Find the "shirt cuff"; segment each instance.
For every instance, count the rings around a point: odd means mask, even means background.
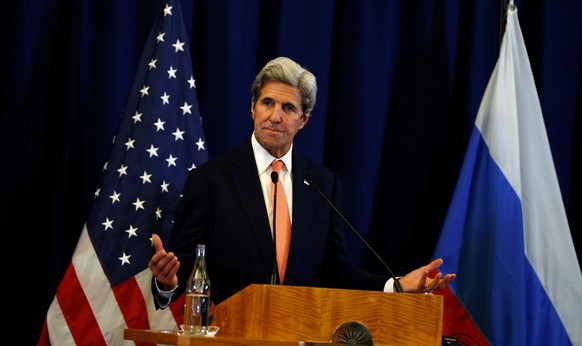
[[[386,292],[391,293],[395,292],[394,287],[394,278],[389,278],[387,282],[385,283],[384,290],[382,291]],[[396,279],[400,279],[402,277],[396,277]]]
[[[156,298],[161,309],[164,309],[168,307],[171,301],[171,299],[178,285],[174,288],[173,289],[168,291],[160,289],[160,288],[157,283],[157,279],[154,279],[154,282],[157,292]]]

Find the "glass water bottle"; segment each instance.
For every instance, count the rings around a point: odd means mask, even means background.
[[[209,317],[210,301],[210,293],[211,285],[206,266],[205,244],[197,244],[196,251],[196,259],[190,276],[187,282],[183,321],[183,330],[184,334],[193,335],[204,335],[208,334],[210,323]]]

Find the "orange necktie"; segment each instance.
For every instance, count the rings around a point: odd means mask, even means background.
[[[283,283],[289,251],[291,234],[291,226],[289,210],[284,190],[280,177],[277,182],[276,210],[276,214],[274,236],[276,240],[276,245],[277,259],[280,281],[281,285]],[[273,171],[277,172],[280,176],[280,172],[284,162],[280,160],[273,160],[272,165]],[[271,183],[271,196],[273,196],[275,187],[274,183]],[[271,205],[273,208],[273,197],[271,197]]]

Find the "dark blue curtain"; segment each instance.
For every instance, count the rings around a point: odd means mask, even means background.
[[[190,37],[198,95],[210,158],[220,155],[251,135],[250,85],[259,68],[275,56],[289,56],[316,74],[320,91],[312,119],[296,139],[296,149],[339,171],[345,189],[345,215],[398,275],[429,262],[442,226],[480,101],[497,58],[503,27],[504,1],[309,0],[248,1],[226,0],[182,0],[182,7]],[[23,0],[4,5],[2,16],[3,37],[1,99],[2,208],[4,268],[5,300],[25,332],[18,334],[24,344],[35,343],[49,305],[71,257],[90,207],[146,38],[161,4],[160,0],[44,0]],[[537,86],[561,189],[578,255],[582,248],[580,176],[581,154],[579,150],[582,89],[582,3],[578,0],[515,1]],[[353,234],[348,233],[349,247],[357,265],[379,273],[385,270]]]

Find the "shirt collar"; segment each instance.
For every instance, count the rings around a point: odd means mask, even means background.
[[[253,132],[251,139],[252,147],[257,167],[258,172],[262,173],[270,167],[273,160],[278,159],[283,161],[286,169],[288,172],[292,172],[292,159],[293,143],[289,150],[286,154],[279,158],[275,158],[258,143]]]

